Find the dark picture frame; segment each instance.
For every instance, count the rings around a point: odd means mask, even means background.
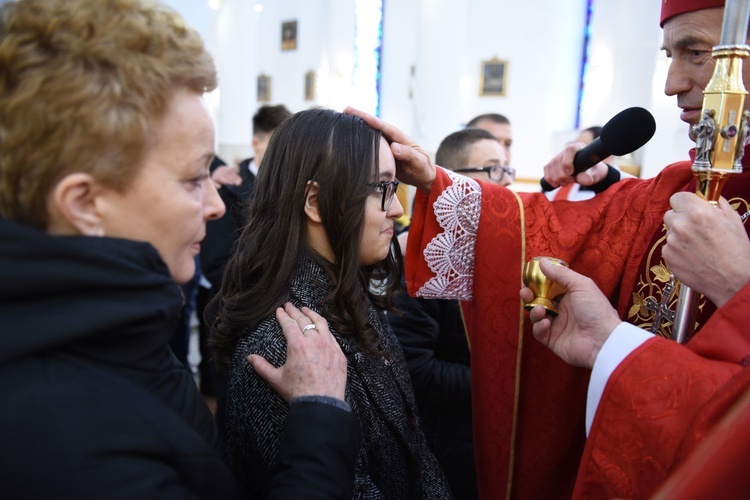
[[[316,73],[312,70],[305,73],[304,80],[304,101],[312,101],[315,99],[316,87]]]
[[[508,62],[495,58],[481,62],[480,87],[479,95],[483,96],[505,96],[507,92],[507,84]]]
[[[257,102],[271,102],[271,77],[264,74],[262,74],[257,77]]]
[[[281,51],[297,50],[297,20],[291,21],[283,22],[281,32]]]

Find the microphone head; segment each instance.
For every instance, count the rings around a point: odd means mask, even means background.
[[[600,139],[603,145],[608,152],[616,156],[620,156],[633,152],[647,143],[654,135],[656,128],[656,123],[651,113],[642,107],[631,107],[622,111],[609,120],[602,128]]]

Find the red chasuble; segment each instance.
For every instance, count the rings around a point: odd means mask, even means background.
[[[656,494],[653,498],[658,499],[700,500],[708,498],[737,499],[747,498],[750,490],[750,476],[747,472],[747,465],[750,461],[750,389],[746,389],[737,402],[727,409],[720,411],[722,417],[714,428],[670,477],[667,482]],[[747,383],[750,378],[750,372],[742,376]]]
[[[750,369],[743,367],[750,363],[750,285],[747,285],[708,320],[692,342],[685,347],[658,337],[649,341],[628,356],[612,374],[603,393],[585,449],[574,497],[579,498],[644,498],[651,495],[707,434],[734,403],[750,386]]]
[[[668,167],[656,178],[646,180],[626,179],[590,200],[578,202],[558,201],[550,202],[540,193],[515,193],[502,187],[487,185],[440,169],[429,196],[417,192],[407,248],[406,271],[410,294],[433,298],[451,298],[465,301],[464,310],[470,335],[476,464],[481,498],[557,498],[571,496],[585,441],[585,403],[589,371],[569,366],[534,338],[519,295],[523,264],[535,256],[553,256],[567,261],[573,269],[592,278],[606,295],[611,296],[623,318],[627,315],[645,256],[649,255],[654,235],[662,229],[662,216],[669,208],[669,196],[688,187],[693,178],[688,161]]]
[[[660,229],[654,233],[648,250],[644,255],[635,278],[626,275],[623,279],[624,283],[634,282],[631,293],[627,296],[621,295],[618,305],[623,319],[635,325],[667,338],[671,338],[673,322],[668,319],[655,320],[656,309],[662,303],[667,305],[669,310],[674,311],[677,305],[680,285],[678,281],[673,283],[676,287],[669,293],[672,282],[669,271],[661,256],[661,251],[666,239],[666,228],[662,225]],[[721,194],[741,216],[750,212],[750,168],[741,174],[733,174]],[[697,300],[697,312],[695,318],[694,331],[699,331],[716,309],[715,305],[701,295]],[[695,192],[695,181],[693,180],[684,190]],[[745,224],[746,229],[750,236],[750,225]],[[746,155],[750,157],[750,146]],[[690,161],[683,164],[689,165]]]

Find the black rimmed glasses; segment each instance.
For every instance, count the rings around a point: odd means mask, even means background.
[[[480,167],[470,167],[453,170],[457,173],[476,172],[486,172],[491,180],[500,181],[504,175],[507,175],[511,182],[515,180],[516,171],[513,167],[495,165],[494,166]]]
[[[392,204],[399,182],[394,180],[395,181],[387,181],[379,182],[371,184],[375,188],[377,193],[382,193],[381,204],[381,208],[384,212],[388,210]]]

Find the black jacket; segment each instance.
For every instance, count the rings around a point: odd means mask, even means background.
[[[371,304],[369,320],[380,335],[382,357],[365,354],[352,340],[343,338],[331,327],[332,332],[347,357],[348,365],[346,400],[362,423],[363,444],[356,462],[356,472],[353,499],[425,499],[436,500],[451,498],[451,494],[437,461],[429,450],[420,426],[411,386],[401,350],[382,313]],[[227,395],[227,451],[231,467],[247,491],[260,497],[269,489],[268,471],[279,450],[279,439],[286,424],[286,406],[279,396],[243,361],[249,353],[259,353],[275,365],[282,364],[286,354],[285,338],[275,317],[261,318],[256,328],[249,326],[240,339],[234,354]],[[290,284],[290,301],[297,307],[306,306],[325,316],[331,305],[321,307],[321,303],[333,290],[333,284],[322,267],[309,259],[302,259]],[[262,427],[252,422],[263,422]]]
[[[100,237],[58,237],[0,218],[0,474],[0,493],[5,498],[232,498],[238,496],[236,483],[220,456],[215,425],[190,375],[171,353],[167,344],[181,309],[182,297],[167,268],[151,244]],[[345,440],[358,429],[355,416],[336,408],[318,404],[292,405],[287,445],[280,457],[274,480],[274,498],[300,498],[299,492],[310,490],[309,479],[327,473],[312,486],[329,498],[344,498],[351,489],[352,471],[346,476],[347,464],[356,453],[357,442]],[[331,445],[300,431],[308,426],[308,413],[329,436],[349,433]],[[319,466],[321,460],[334,464],[332,473]]]
[[[212,295],[219,291],[225,266],[231,255],[241,230],[245,223],[249,206],[253,192],[255,177],[249,169],[251,158],[239,162],[239,174],[243,182],[238,186],[228,185],[222,186],[219,190],[219,194],[226,207],[225,215],[219,219],[208,221],[206,225],[206,236],[201,245],[201,252],[200,257],[203,274],[212,284]]]
[[[468,500],[478,498],[475,467],[472,428],[470,354],[459,302],[454,300],[432,300],[411,297],[404,293],[396,298],[396,307],[402,312],[389,314],[388,319],[403,349],[428,443],[444,470],[450,486],[457,498]]]

